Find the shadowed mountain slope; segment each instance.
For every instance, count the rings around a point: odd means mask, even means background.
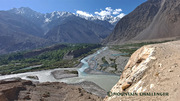
[[[113,44],[118,44],[130,41],[139,41],[146,40],[159,39],[175,37],[180,36],[179,30],[180,31],[179,27],[180,19],[179,21],[180,15],[180,9],[179,11],[180,5],[180,1],[178,0],[148,0],[148,1],[144,3],[137,7],[134,11],[127,15],[119,21],[114,30],[110,35],[104,42],[104,43]]]

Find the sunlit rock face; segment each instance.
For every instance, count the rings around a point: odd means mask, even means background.
[[[180,46],[180,41],[174,41],[176,42],[171,42],[160,44],[144,46],[138,50],[132,55],[127,64],[120,78],[120,79],[111,90],[109,94],[104,100],[105,101],[118,101],[123,100],[121,101],[132,100],[142,100],[142,101],[146,99],[148,101],[154,100],[158,100],[165,101],[163,100],[174,101],[180,98],[179,97],[178,94],[180,94],[179,88],[180,89],[179,85],[180,75],[179,76],[180,69],[178,68],[180,64],[180,50],[179,52]],[[123,96],[122,93],[130,93],[128,94]],[[143,95],[142,94],[146,93],[146,95],[141,96]]]

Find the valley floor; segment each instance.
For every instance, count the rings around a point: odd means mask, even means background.
[[[52,84],[55,86],[56,83],[52,83],[55,82],[63,82],[67,83],[71,85],[78,86],[82,87],[85,91],[90,93],[94,95],[92,96],[100,96],[98,97],[103,98],[105,97],[107,93],[119,79],[119,76],[117,76],[121,74],[115,75],[107,69],[106,71],[102,70],[99,70],[101,62],[103,65],[102,58],[103,57],[104,57],[109,61],[110,58],[118,58],[121,56],[115,56],[112,54],[118,54],[119,52],[111,50],[107,48],[107,49],[102,51],[100,55],[97,51],[98,54],[94,53],[94,54],[87,56],[89,57],[84,60],[86,61],[89,67],[85,69],[85,70],[82,75],[78,74],[79,73],[79,67],[80,69],[83,65],[83,63],[79,64],[77,67],[73,68],[61,68],[49,70],[45,70],[33,72],[20,73],[18,74],[4,75],[0,76],[0,80],[8,80],[11,78],[19,78],[32,81],[35,85],[42,85],[47,83],[46,82],[52,82],[47,84],[48,85]],[[37,89],[40,90],[42,90],[42,92],[45,92],[41,89]],[[109,68],[113,68],[111,67],[106,67]],[[26,95],[29,96],[33,96],[31,95]],[[49,89],[51,88],[46,87]],[[24,95],[23,95],[23,96],[27,97]],[[39,96],[41,95],[36,95]],[[72,100],[67,100],[70,101]]]

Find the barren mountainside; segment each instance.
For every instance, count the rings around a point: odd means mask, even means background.
[[[115,28],[108,38],[104,41],[104,43],[113,44],[118,44],[129,41],[138,41],[147,40],[158,39],[175,37],[180,36],[179,30],[180,20],[179,21],[180,15],[180,1],[178,0],[149,0],[137,7],[134,11],[127,15],[119,21]]]
[[[43,33],[41,29],[33,23],[30,21],[26,19],[21,16],[12,14],[4,11],[0,11],[0,54],[2,54],[10,52],[18,51],[28,49],[36,48],[38,47],[47,45],[51,43],[51,42],[45,39],[38,37],[39,36]],[[22,20],[19,20],[20,19]]]
[[[103,26],[90,21],[84,20],[86,19],[79,18],[75,16],[72,16],[67,18],[58,25],[54,27],[50,30],[49,31],[44,37],[49,40],[57,42],[70,43],[100,43],[100,41],[107,37],[110,33],[112,31]],[[57,19],[56,23],[60,22]]]

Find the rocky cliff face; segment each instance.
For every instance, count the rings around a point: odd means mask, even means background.
[[[170,42],[161,44],[151,45],[145,46],[136,51],[131,57],[125,68],[121,77],[117,84],[112,88],[110,92],[110,96],[108,96],[103,100],[106,101],[120,101],[133,100],[150,101],[154,100],[163,101],[175,101],[179,99],[180,89],[179,85],[180,83],[180,74],[179,76],[180,68],[179,70],[180,62],[180,41],[176,41],[174,42]],[[146,96],[144,95],[142,96],[145,92]],[[125,93],[130,93],[126,95]],[[124,92],[124,97],[123,95]],[[148,93],[149,95],[146,94]]]
[[[180,20],[179,21],[180,15],[179,9],[180,7],[180,1],[178,0],[148,0],[148,1],[137,7],[134,11],[127,15],[119,21],[111,35],[104,41],[104,43],[113,44],[118,44],[129,41],[140,41],[144,40],[144,41],[148,40],[157,39],[172,38],[179,36],[180,36],[179,30],[179,26]]]

